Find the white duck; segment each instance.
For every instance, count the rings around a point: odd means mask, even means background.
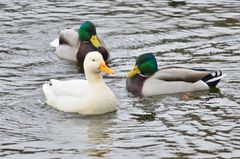
[[[84,68],[86,80],[75,80],[61,81],[52,79],[48,84],[44,84],[42,88],[46,98],[46,103],[57,109],[61,111],[68,112],[74,112],[85,115],[102,114],[110,112],[115,111],[117,106],[117,100],[114,94],[108,87],[104,82],[101,74],[101,70],[102,71],[108,74],[114,73],[111,69],[107,67],[102,56],[99,52],[95,51],[87,54],[84,63]]]

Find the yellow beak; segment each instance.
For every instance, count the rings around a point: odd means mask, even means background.
[[[105,63],[101,63],[99,67],[99,69],[107,74],[112,74],[114,71],[107,66],[106,65]]]
[[[90,37],[90,42],[92,43],[95,48],[97,48],[101,47],[101,43],[99,41],[97,36],[96,35],[92,35],[91,39]]]
[[[127,74],[127,78],[131,78],[132,77],[141,71],[139,70],[138,66],[134,66],[134,68]]]

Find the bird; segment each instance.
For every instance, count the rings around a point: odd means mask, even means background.
[[[97,36],[96,28],[94,24],[90,21],[85,21],[79,26],[81,27],[77,30],[70,28],[61,31],[59,37],[54,40],[50,42],[50,46],[54,47],[56,50],[56,54],[60,59],[64,59],[77,62],[83,67],[83,64],[86,54],[92,51],[97,51],[101,53],[106,63],[109,63],[110,54],[103,44],[102,40]]]
[[[187,92],[192,92],[196,91],[205,90],[216,87],[219,81],[225,76],[221,70],[215,71],[216,70],[198,69],[194,69],[182,67],[174,66],[170,66],[162,67],[158,70],[158,65],[155,56],[151,53],[146,53],[137,57],[136,62],[134,67],[127,75],[126,86],[128,91],[136,95],[141,96],[152,96],[156,95],[176,93]]]
[[[59,110],[59,111],[77,113],[84,115],[91,115],[104,114],[110,112],[116,111],[117,107],[117,99],[115,95],[105,83],[101,74],[102,71],[108,74],[112,74],[113,70],[108,67],[105,63],[101,54],[96,51],[94,51],[87,54],[84,63],[85,74],[86,80],[82,79],[77,79],[61,81],[60,80],[52,79],[47,83],[43,84],[42,89],[46,99],[46,103],[51,106]]]

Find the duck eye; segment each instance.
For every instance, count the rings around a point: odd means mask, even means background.
[[[96,59],[92,59],[93,63],[95,60]]]

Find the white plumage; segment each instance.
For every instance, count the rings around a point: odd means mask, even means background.
[[[56,54],[59,58],[68,60],[73,61],[77,61],[76,55],[78,51],[79,45],[80,47],[80,42],[78,34],[78,32],[73,29],[66,29],[62,31],[61,30],[59,37],[54,40],[51,43],[50,41],[50,46],[54,47],[56,50]],[[61,39],[62,40],[64,40],[64,44],[60,44]]]
[[[106,66],[101,54],[98,52],[91,52],[87,54],[87,55],[84,61],[84,65],[86,80],[75,80],[61,81],[52,79],[49,83],[43,85],[43,91],[46,97],[46,103],[57,109],[61,111],[68,112],[76,112],[82,114],[103,114],[109,112],[115,111],[117,106],[117,100],[114,94],[108,87],[104,82],[101,73],[100,75],[100,70],[104,71],[107,73],[111,73],[111,70]]]

